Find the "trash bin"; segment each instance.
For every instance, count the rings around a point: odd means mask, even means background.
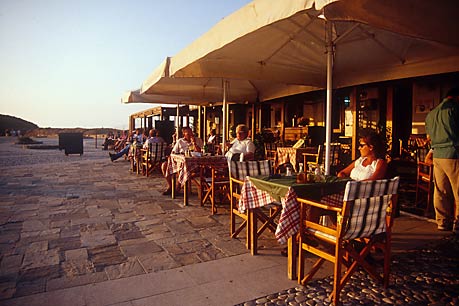
[[[59,136],[59,150],[65,150],[65,155],[72,154],[78,154],[82,155],[83,153],[83,134],[81,133],[60,133]]]

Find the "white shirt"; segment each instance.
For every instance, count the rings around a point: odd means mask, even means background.
[[[189,148],[191,144],[192,143],[188,141],[184,138],[179,138],[181,139],[178,139],[174,146],[172,150],[173,153],[184,154]],[[202,145],[203,143],[201,139],[196,137],[195,140],[196,145],[202,148]]]
[[[213,135],[209,136],[209,137],[207,141],[207,143],[214,143],[216,136],[217,135]]]
[[[255,153],[256,148],[253,142],[248,138],[245,139],[241,141],[237,139],[234,140],[231,147],[227,153],[225,155],[227,158],[229,163],[230,162],[233,155],[236,154],[241,153],[245,155],[246,154],[250,152],[251,153]]]
[[[359,157],[355,162],[354,167],[351,172],[350,175],[351,179],[359,181],[368,179],[375,173],[377,164],[381,160],[379,159],[374,160],[371,164],[370,164],[366,166],[363,166],[363,162],[368,157]]]

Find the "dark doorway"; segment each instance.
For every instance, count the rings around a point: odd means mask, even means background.
[[[392,150],[391,155],[394,157],[400,155],[400,140],[402,140],[403,144],[407,144],[407,142],[412,130],[412,83],[404,83],[402,84],[397,84],[394,86],[393,99],[393,113]]]

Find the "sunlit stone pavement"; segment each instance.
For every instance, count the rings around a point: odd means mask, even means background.
[[[218,214],[211,217],[209,207],[199,207],[196,194],[191,196],[190,206],[182,207],[182,200],[160,195],[166,183],[158,173],[148,178],[129,172],[129,163],[122,159],[111,163],[107,152],[95,147],[94,140],[85,138],[84,155],[66,155],[60,150],[31,150],[15,144],[13,137],[0,137],[0,305],[152,305],[164,303],[170,305],[229,305],[240,304],[315,305],[328,304],[331,276],[329,267],[323,271],[320,278],[303,287],[286,277],[286,258],[280,256],[281,246],[268,234],[260,240],[260,256],[251,256],[245,248],[244,241],[229,238],[229,213],[226,207],[219,207]],[[387,291],[375,284],[364,274],[358,274],[343,291],[343,302],[350,305],[367,304],[458,305],[458,239],[436,231],[433,223],[401,216],[395,224],[392,286]],[[57,144],[57,138],[41,139],[46,144]]]

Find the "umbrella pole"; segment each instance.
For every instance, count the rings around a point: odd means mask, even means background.
[[[326,108],[326,127],[325,150],[325,162],[324,160],[325,168],[325,174],[328,175],[330,174],[330,147],[332,132],[332,92],[333,86],[332,82],[333,70],[333,56],[334,54],[332,36],[332,23],[328,21],[326,23],[326,39],[327,61],[327,85]]]
[[[223,84],[223,99],[222,120],[223,127],[222,144],[222,153],[224,156],[225,152],[225,149],[227,133],[228,129],[227,128],[227,93],[228,81],[226,80],[224,80],[222,86]]]
[[[179,138],[179,116],[180,112],[179,111],[180,105],[179,101],[177,104],[176,121],[176,140],[180,139]]]

